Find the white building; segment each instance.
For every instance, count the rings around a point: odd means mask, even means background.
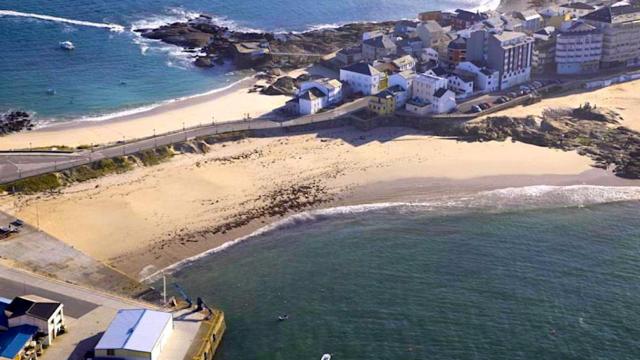
[[[448,80],[445,78],[424,73],[426,74],[419,74],[414,81],[413,86],[413,97],[428,102],[432,104],[431,110],[436,113],[448,112],[456,107],[455,93],[448,89]]]
[[[410,93],[412,93],[413,83],[417,75],[414,71],[405,71],[396,73],[389,76],[388,81],[389,87],[398,85]]]
[[[436,90],[448,87],[448,80],[445,78],[432,75],[426,73],[417,75],[413,83],[413,91],[412,96],[425,100],[431,101],[432,97]]]
[[[96,346],[95,351],[95,357],[105,359],[132,360],[158,360],[162,350],[170,337],[173,330],[173,319],[170,313],[141,309],[125,309],[118,312]]]
[[[366,63],[359,63],[340,69],[340,81],[345,84],[348,84],[352,93],[357,93],[359,92],[366,96],[373,95],[387,88],[388,79],[385,73],[379,71],[372,66]]]
[[[46,335],[44,345],[50,345],[55,338],[62,332],[65,325],[63,309],[63,304],[58,302],[34,295],[26,295],[14,298],[12,302],[4,309],[4,314],[8,320],[7,324],[9,329],[25,325],[29,325],[37,328],[38,332]]]
[[[411,70],[415,70],[416,62],[414,58],[410,55],[405,55],[391,61],[391,63],[396,71],[400,72],[405,71]]]
[[[432,111],[435,113],[447,113],[456,108],[456,103],[455,94],[453,91],[446,89],[442,88],[437,90],[433,95],[432,99]]]
[[[544,25],[542,16],[539,13],[532,9],[521,11],[515,13],[516,17],[522,21],[522,25],[523,29],[529,33],[533,33],[539,29]]]
[[[593,26],[580,21],[572,21],[567,23],[563,24],[556,39],[555,61],[558,74],[577,74],[592,73],[598,71],[602,54],[603,40],[603,33]]]
[[[389,93],[393,95],[396,109],[398,109],[403,108],[409,98],[411,93],[406,90],[399,85],[394,85],[386,89]]]
[[[465,62],[461,62],[456,68],[462,70],[475,74],[475,80],[474,85],[476,90],[487,93],[494,92],[499,90],[500,76],[499,71],[487,68],[470,61]]]
[[[457,99],[464,99],[469,97],[473,95],[474,91],[474,85],[475,77],[473,74],[467,73],[461,70],[458,70],[451,73],[447,76],[448,82],[448,89],[454,91]]]

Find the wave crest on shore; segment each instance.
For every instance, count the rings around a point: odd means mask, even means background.
[[[520,211],[550,208],[564,208],[581,207],[600,204],[640,200],[640,187],[581,185],[562,186],[536,185],[537,186],[514,187],[485,191],[473,195],[444,197],[430,201],[410,202],[391,202],[341,206],[323,209],[311,210],[289,216],[259,229],[250,234],[225,243],[217,247],[178,262],[143,278],[142,281],[153,282],[163,273],[170,273],[178,270],[202,258],[222,251],[247,240],[269,232],[291,228],[305,224],[321,221],[342,216],[356,216],[360,214],[379,211],[394,211],[404,213],[412,213],[455,214],[480,211],[497,213],[507,211]]]
[[[110,23],[100,23],[88,21],[65,18],[41,14],[32,13],[28,13],[10,10],[0,10],[0,17],[5,16],[21,17],[37,19],[41,20],[57,22],[67,24],[77,25],[101,28],[106,28],[112,31],[117,32],[123,32],[125,29],[125,27],[121,25]]]

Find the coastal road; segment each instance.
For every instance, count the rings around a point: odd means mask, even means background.
[[[133,154],[141,151],[178,143],[195,138],[230,132],[254,129],[272,129],[292,127],[325,122],[362,109],[366,107],[368,99],[362,98],[325,112],[282,121],[263,119],[237,120],[194,127],[141,139],[136,139],[98,148],[71,153],[61,153],[29,151],[0,153],[0,183],[6,183],[25,178],[85,165],[98,160]]]

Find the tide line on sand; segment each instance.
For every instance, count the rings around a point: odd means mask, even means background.
[[[455,210],[464,211],[486,209],[495,211],[520,209],[527,210],[542,208],[575,207],[617,202],[640,200],[640,187],[627,186],[572,185],[566,186],[534,185],[536,186],[512,187],[480,192],[474,195],[459,197],[447,197],[426,202],[391,202],[341,206],[323,209],[311,210],[292,215],[271,224],[264,226],[249,234],[238,238],[211,249],[177,262],[142,278],[142,282],[152,282],[156,280],[164,273],[172,273],[200,259],[225,250],[244,241],[269,232],[327,218],[398,208],[417,211],[434,211]]]

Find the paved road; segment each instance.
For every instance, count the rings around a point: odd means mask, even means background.
[[[361,109],[367,106],[367,98],[361,98],[335,109],[323,113],[311,115],[285,121],[278,121],[259,119],[234,121],[195,127],[142,139],[138,139],[97,149],[73,153],[59,153],[55,154],[40,152],[0,153],[0,183],[6,183],[23,178],[71,168],[90,163],[98,160],[136,153],[143,150],[148,150],[160,146],[175,144],[186,140],[221,133],[253,129],[273,129],[325,122]]]

